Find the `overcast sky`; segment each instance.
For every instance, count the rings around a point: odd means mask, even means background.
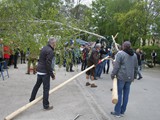
[[[92,0],[82,0],[82,3],[85,4],[91,4]]]
[[[82,5],[83,4],[90,5],[91,4],[93,0],[81,0]],[[78,1],[80,0],[76,0],[74,1]]]

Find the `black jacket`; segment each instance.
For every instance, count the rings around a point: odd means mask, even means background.
[[[54,52],[53,54],[54,49],[55,48],[53,48],[49,45],[46,46],[41,49],[38,65],[37,68],[37,72],[45,73],[49,74],[52,78],[54,77],[52,65],[52,60],[54,56]]]
[[[138,62],[139,67],[141,64],[141,60],[140,53],[136,53]]]

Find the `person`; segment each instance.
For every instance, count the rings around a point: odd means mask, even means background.
[[[14,53],[13,57],[14,63],[14,69],[18,69],[17,64],[19,52],[19,48],[15,48],[17,49],[14,49]]]
[[[40,52],[40,53],[37,69],[37,81],[32,91],[31,96],[29,100],[30,102],[34,100],[36,96],[38,90],[42,83],[43,83],[43,106],[44,110],[49,110],[53,109],[53,106],[50,106],[49,102],[48,98],[49,99],[50,82],[50,77],[51,77],[53,81],[55,79],[55,75],[53,73],[52,62],[54,58],[54,49],[56,46],[56,39],[54,37],[50,37],[52,38],[49,38],[48,45],[43,47]]]
[[[36,74],[36,63],[38,59],[37,54],[37,52],[33,51],[35,52],[31,52],[28,57],[27,71],[28,72],[25,74],[30,74],[31,66],[32,63],[33,70],[33,74]]]
[[[110,60],[108,59],[109,60],[105,60],[105,63],[103,69],[103,74],[106,74],[104,73],[108,74],[110,66]],[[110,48],[106,47],[105,50],[106,48],[105,52],[106,50],[106,57],[111,57],[111,53]],[[106,67],[106,63],[107,65],[107,70]]]
[[[96,74],[95,79],[99,78],[102,79],[101,75],[104,68],[106,64],[106,60],[105,60],[96,66],[96,71],[95,69]],[[100,60],[106,57],[107,52],[105,50],[104,46],[101,46],[101,48],[99,52],[100,53],[100,57],[99,60]]]
[[[118,51],[117,55],[116,53],[113,69],[111,75],[111,79],[117,78],[117,82],[118,96],[118,101],[114,108],[114,112],[112,112],[110,113],[116,117],[122,117],[122,114],[123,116],[125,112],[127,107],[129,95],[130,90],[130,86],[133,80],[136,79],[137,75],[138,65],[137,57],[133,50],[131,48],[131,43],[128,41],[126,41],[123,43],[122,50]]]
[[[69,46],[68,46],[65,53],[65,57],[66,71],[69,72],[74,72],[73,67],[73,66],[75,59],[74,48],[72,45],[69,49]]]
[[[4,60],[6,64],[4,67],[4,69],[8,69],[8,64],[10,57],[10,50],[9,46],[5,45],[4,44],[3,50],[4,48]]]
[[[25,55],[26,57],[24,50],[21,50],[20,52],[21,60],[21,64],[24,63],[25,65]]]
[[[3,61],[4,57],[4,50],[3,52],[4,48],[2,47],[4,47],[3,43],[3,39],[1,37],[0,39],[0,62]]]
[[[141,65],[142,67],[141,56],[140,50],[139,47],[136,51],[137,58],[138,62],[138,74],[137,72],[138,76],[137,80],[139,80],[143,78],[141,72]]]
[[[151,54],[152,59],[152,63],[153,63],[155,67],[156,64],[156,60],[157,54],[154,49]]]
[[[106,60],[107,66],[106,74],[110,73],[109,72],[110,66],[110,60],[108,60],[110,59]],[[111,56],[111,52],[110,48],[108,48],[108,52],[106,56],[112,57]],[[104,74],[105,72],[105,66],[104,68]]]
[[[92,52],[88,60],[87,65],[89,67],[93,65],[95,65],[96,66],[99,60],[99,52],[101,48],[101,44],[99,43],[95,45],[95,48],[93,48]],[[97,87],[97,86],[94,82],[95,71],[95,67],[91,69],[86,72],[86,80],[87,78],[86,86],[92,85],[90,86],[92,87]],[[91,84],[89,81],[89,77],[91,80]]]
[[[143,66],[145,63],[145,52],[142,50],[140,50],[141,62],[141,66],[140,70],[142,70]]]
[[[81,71],[85,70],[87,65],[88,55],[89,52],[88,45],[85,45],[84,49],[82,51],[82,60]]]

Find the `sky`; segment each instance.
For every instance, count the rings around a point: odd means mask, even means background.
[[[84,4],[88,6],[92,3],[93,0],[81,0],[81,4]],[[76,4],[77,2],[78,1],[80,0],[75,0]]]
[[[81,0],[83,4],[87,4],[88,5],[92,3],[92,0]]]
[[[82,4],[89,6],[91,5],[92,1],[95,1],[93,0],[61,0],[61,1],[65,2],[63,1],[67,1],[74,2],[76,6],[78,3],[79,5],[79,2]]]

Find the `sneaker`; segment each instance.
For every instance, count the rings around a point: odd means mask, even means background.
[[[122,116],[115,113],[116,112],[111,112],[111,114],[118,118],[122,117]]]
[[[44,110],[52,110],[53,108],[53,106],[49,106],[48,108],[44,108]]]
[[[120,115],[113,115],[117,118],[123,117]]]
[[[123,117],[126,115],[123,113],[120,114],[122,118]]]
[[[143,78],[144,77],[140,77],[136,80],[139,80]]]
[[[92,89],[93,88],[97,87],[97,84],[96,86],[93,82],[93,84],[91,84]]]
[[[88,82],[86,82],[86,86],[92,85]]]

